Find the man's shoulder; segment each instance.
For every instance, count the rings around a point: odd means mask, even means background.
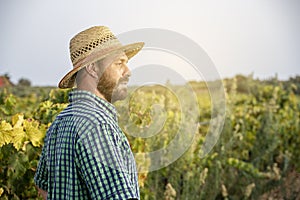
[[[63,135],[63,137],[67,138],[71,137],[74,139],[84,138],[86,137],[92,132],[98,129],[108,123],[111,123],[106,118],[103,113],[99,112],[76,111],[72,111],[64,110],[56,117],[47,131],[47,134],[52,135],[53,133],[56,135]]]
[[[94,106],[83,104],[71,104],[59,114],[57,118],[69,118],[69,120],[76,120],[84,122],[90,122],[94,123],[98,122],[101,123],[105,123],[110,120],[109,119],[110,117],[105,111]]]

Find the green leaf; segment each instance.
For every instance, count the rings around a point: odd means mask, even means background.
[[[16,97],[11,94],[10,94],[4,99],[4,103],[5,104],[1,105],[0,110],[6,115],[11,115],[13,112],[13,108],[15,107],[17,100],[16,102]]]
[[[24,127],[26,131],[26,135],[27,135],[29,140],[35,148],[36,147],[41,146],[45,133],[45,129],[44,129],[41,127],[39,127],[39,123],[37,121],[33,121],[25,120],[24,123]]]
[[[8,123],[5,121],[1,121],[0,128],[0,147],[2,147],[2,146],[11,142],[13,129],[10,123]]]
[[[22,124],[24,120],[24,115],[22,114],[17,114],[13,116],[12,119],[12,124],[14,127],[15,128],[23,127],[22,126]]]
[[[24,131],[23,127],[18,127],[13,129],[13,137],[11,141],[12,142],[14,147],[18,150],[20,150],[22,148],[23,144],[26,139],[26,135]]]

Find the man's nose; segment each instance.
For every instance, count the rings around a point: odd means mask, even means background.
[[[131,75],[131,71],[127,65],[128,64],[125,64],[124,73],[123,71],[123,76],[130,77]]]

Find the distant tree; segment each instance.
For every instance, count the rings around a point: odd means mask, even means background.
[[[6,73],[3,75],[6,79],[7,77],[7,80],[10,80],[10,75],[7,73]]]
[[[18,86],[22,86],[29,87],[31,86],[31,81],[27,79],[24,78],[20,78],[22,79],[19,79],[18,84]]]

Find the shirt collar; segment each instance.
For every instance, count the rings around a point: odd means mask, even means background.
[[[102,110],[106,113],[116,121],[117,121],[117,114],[116,109],[113,104],[110,103],[103,99],[88,91],[84,90],[79,90],[75,89],[69,93],[69,102],[72,103],[76,102],[77,101],[84,101],[89,102],[93,104],[98,108]]]

